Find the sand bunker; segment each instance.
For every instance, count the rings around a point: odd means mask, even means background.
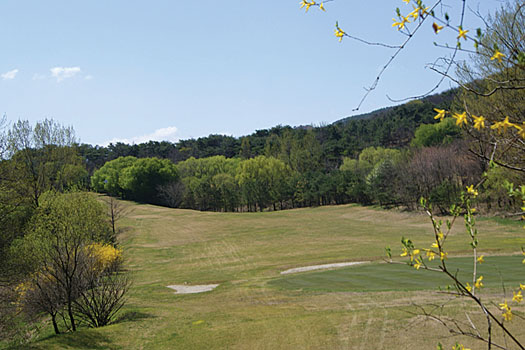
[[[347,262],[345,263],[336,263],[320,265],[317,265],[301,267],[289,269],[281,272],[281,274],[288,274],[302,272],[316,270],[335,268],[363,264],[367,262]]]
[[[176,290],[175,294],[190,294],[201,293],[211,291],[220,285],[218,284],[213,284],[209,285],[173,285],[167,286],[168,288]]]

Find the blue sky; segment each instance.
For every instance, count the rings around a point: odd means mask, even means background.
[[[454,41],[453,33],[434,34],[429,23],[384,75],[378,88],[371,94],[358,112],[353,111],[392,51],[364,45],[346,38],[339,44],[333,33],[336,20],[346,32],[375,41],[398,44],[405,38],[390,26],[397,6],[405,13],[412,9],[400,0],[360,1],[339,0],[325,4],[327,13],[312,7],[307,14],[299,8],[299,0],[259,1],[247,0],[155,1],[111,0],[76,1],[4,0],[0,3],[2,30],[0,37],[0,113],[5,113],[10,121],[25,119],[32,121],[52,118],[66,125],[73,125],[82,143],[105,144],[111,141],[142,142],[149,139],[173,141],[217,133],[238,136],[277,125],[298,125],[330,123],[341,118],[394,104],[386,97],[403,98],[419,94],[433,87],[439,77],[424,66],[447,52],[434,47],[432,41]],[[478,7],[484,14],[500,5],[501,1],[485,0]],[[467,29],[478,25],[473,15],[469,14]],[[440,91],[452,86],[445,82]]]

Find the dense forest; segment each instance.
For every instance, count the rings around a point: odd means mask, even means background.
[[[287,138],[301,139],[311,130],[321,148],[321,156],[324,160],[323,167],[327,172],[337,168],[342,164],[343,157],[356,157],[365,147],[378,146],[390,148],[401,148],[409,145],[417,127],[422,124],[434,124],[434,108],[451,108],[457,89],[452,89],[445,92],[393,107],[382,109],[369,113],[342,119],[329,125],[292,127],[280,125],[266,130],[258,130],[252,134],[238,138],[222,135],[211,135],[197,139],[181,140],[176,143],[151,141],[146,143],[132,145],[121,143],[111,144],[105,147],[81,144],[78,152],[85,158],[89,173],[91,173],[109,161],[119,157],[132,156],[139,158],[155,157],[169,159],[176,163],[191,158],[203,158],[220,155],[230,158],[249,158],[261,155],[269,155],[274,152],[277,139]]]
[[[376,204],[386,207],[401,206],[408,209],[415,209],[421,195],[430,199],[445,214],[466,185],[478,181],[488,168],[488,163],[466,151],[468,147],[461,131],[452,118],[441,121],[435,118],[437,109],[455,109],[457,89],[450,91],[362,115],[342,119],[330,125],[293,127],[278,126],[239,138],[217,135],[171,143],[167,142],[151,142],[135,145],[119,143],[103,147],[81,144],[78,150],[85,160],[91,177],[91,186],[95,191],[137,201],[190,209],[221,211],[255,211],[288,209],[298,207],[349,203]],[[491,190],[482,199],[488,209],[499,211],[515,208],[517,204],[506,199],[500,188],[506,179],[501,170],[499,176],[493,176],[484,185]]]

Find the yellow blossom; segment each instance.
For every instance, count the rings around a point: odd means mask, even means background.
[[[502,60],[502,57],[505,57],[506,55],[497,50],[496,50],[494,54],[491,58],[491,60],[495,60],[495,59],[499,61],[501,64]]]
[[[419,14],[419,13],[420,8],[418,6],[417,9],[415,6],[413,11],[409,13],[407,17],[412,17],[415,21],[418,18]]]
[[[417,259],[416,260],[416,264],[414,264],[414,266],[418,271],[422,265],[422,262]]]
[[[466,112],[464,112],[460,114],[456,113],[452,116],[456,119],[456,125],[460,126],[463,124],[467,125],[468,123],[467,117],[466,116]]]
[[[398,27],[398,30],[404,29],[405,27],[405,23],[409,23],[410,22],[408,18],[409,17],[405,17],[401,16],[401,21],[399,22],[395,19],[393,19],[394,23],[393,22],[392,27]]]
[[[335,35],[335,36],[339,38],[339,42],[341,42],[343,38],[346,33],[337,25],[336,24]]]
[[[431,261],[435,259],[436,255],[433,251],[429,250],[428,250],[426,254],[428,258],[429,261]]]
[[[419,249],[415,249],[414,251],[413,249],[413,254],[416,255],[417,255],[421,252],[420,251]]]
[[[503,316],[505,320],[506,321],[511,321],[512,319],[512,313],[510,307],[504,314],[503,312]]]
[[[481,255],[481,256],[477,258],[477,262],[481,264],[482,263],[484,262],[484,255]]]
[[[474,120],[474,128],[478,130],[485,128],[485,121],[486,119],[482,116],[476,117],[478,116],[473,115],[472,116]]]
[[[525,285],[520,283],[520,288],[521,290],[525,290]]]
[[[448,254],[449,253],[441,252],[440,253],[440,258],[441,260],[445,260]]]
[[[401,0],[407,4],[409,4],[411,0]]]
[[[525,139],[525,123],[524,121],[522,126],[521,126],[514,124],[512,125],[518,130],[518,134],[521,138]]]
[[[403,251],[401,255],[399,256],[403,257],[408,255],[408,252],[406,248],[403,248]]]
[[[479,194],[477,190],[475,188],[474,190],[474,185],[471,185],[466,187],[467,191],[467,193],[468,193],[474,196],[475,197]]]
[[[504,303],[500,303],[499,306],[501,310],[508,310],[511,308],[509,308],[507,303],[505,299]]]
[[[468,30],[462,30],[464,29],[460,26],[458,30],[459,32],[459,34],[457,38],[458,40],[462,38],[465,38],[463,39],[467,40],[466,35],[468,32]]]
[[[433,31],[434,29],[435,34],[438,34],[440,30],[441,31],[443,28],[443,26],[439,26],[438,24],[434,22],[432,25]]]
[[[444,239],[444,235],[440,230],[437,235],[439,240],[443,240]]]
[[[320,10],[325,11],[326,11],[324,7],[324,3],[322,1],[319,5]]]
[[[465,287],[468,292],[472,292],[472,288],[469,283],[468,284],[467,282]]]
[[[303,0],[302,0],[300,4],[301,5],[300,8],[306,7],[305,11],[308,12],[309,8],[317,3],[314,2],[316,1],[307,2],[309,1]]]
[[[513,294],[513,298],[512,300],[518,303],[519,303],[524,300],[523,299],[522,291],[521,290],[517,292],[519,293],[517,293],[513,292],[514,296]]]
[[[480,276],[476,281],[474,286],[476,287],[474,288],[481,289],[483,286],[483,282],[482,284],[483,276]]]
[[[439,248],[439,246],[437,242],[435,242],[430,246],[433,248]]]
[[[441,122],[444,119],[446,111],[444,109],[440,109],[434,108],[434,112],[435,110],[438,114],[433,118],[437,120],[438,118]]]
[[[508,127],[516,126],[514,125],[516,124],[511,123],[508,116],[506,116],[506,118],[502,121],[500,122],[496,122],[493,126],[492,124],[491,129],[497,129],[500,134],[502,129],[506,134]]]

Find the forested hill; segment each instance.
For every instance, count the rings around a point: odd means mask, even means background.
[[[403,107],[409,103],[405,103],[400,105],[382,108],[368,113],[347,117],[334,122],[334,124],[345,124],[352,121],[364,119],[387,118],[403,113]],[[459,89],[454,88],[441,93],[428,96],[423,98],[419,100],[425,104],[430,104],[431,109],[436,107],[434,106],[443,105],[450,105],[451,101],[453,101]]]
[[[443,108],[448,110],[453,102],[456,90],[449,90],[443,93],[408,102],[397,106],[380,109],[369,113],[342,119],[330,125],[303,127],[277,126],[270,129],[257,130],[253,134],[237,138],[223,135],[212,135],[195,139],[181,140],[176,143],[151,141],[146,143],[132,145],[121,143],[111,144],[106,147],[83,144],[79,146],[80,153],[85,158],[90,173],[108,161],[123,156],[134,156],[140,158],[151,157],[166,158],[176,162],[191,158],[203,158],[218,155],[222,155],[228,158],[238,157],[246,159],[259,155],[276,156],[283,153],[293,153],[291,149],[308,147],[310,152],[320,155],[325,171],[330,171],[340,166],[343,156],[356,157],[365,147],[378,146],[393,148],[401,148],[409,144],[417,127],[423,123],[430,124],[435,122],[433,108]]]

